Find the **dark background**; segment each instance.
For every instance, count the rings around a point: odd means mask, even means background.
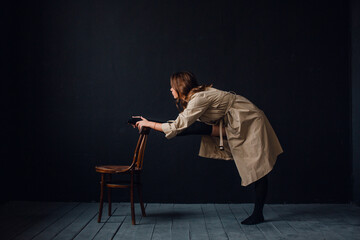
[[[353,200],[360,206],[360,1],[352,0],[351,3],[351,49],[350,53],[351,59],[351,63],[352,97],[352,133],[353,173]]]
[[[99,192],[99,175],[95,173],[94,166],[101,164],[129,164],[138,133],[125,123],[131,115],[137,114],[156,119],[175,119],[178,114],[169,90],[169,77],[172,72],[191,69],[197,76],[200,83],[213,83],[216,88],[235,92],[248,98],[265,112],[277,134],[284,150],[271,174],[268,203],[335,202],[359,201],[359,109],[359,13],[359,4],[355,1],[156,1],[84,1],[23,1],[4,4],[1,9],[1,133],[1,168],[2,200],[98,201]],[[252,202],[251,187],[243,188],[233,161],[224,161],[197,157],[201,137],[193,136],[166,140],[163,134],[152,131],[145,156],[144,197],[145,202]],[[125,201],[129,200],[127,191],[117,191],[114,201]]]

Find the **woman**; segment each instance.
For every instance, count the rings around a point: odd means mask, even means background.
[[[210,158],[229,160],[234,160],[242,181],[241,186],[247,186],[254,182],[255,188],[255,205],[252,215],[243,221],[242,224],[250,225],[264,222],[263,211],[268,185],[267,175],[272,169],[276,161],[277,156],[283,151],[275,133],[263,112],[248,100],[242,96],[216,89],[209,85],[198,85],[195,75],[190,72],[179,72],[171,75],[170,80],[171,89],[170,90],[177,103],[180,113],[175,121],[169,121],[165,123],[161,123],[150,121],[142,117],[135,125],[139,130],[143,127],[148,127],[165,133],[165,137],[169,139],[182,135],[199,134],[203,135],[201,141],[199,156]]]

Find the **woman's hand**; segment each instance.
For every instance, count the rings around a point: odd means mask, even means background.
[[[141,121],[136,122],[135,127],[133,124],[134,129],[136,126],[139,130],[140,132],[143,127],[151,127],[150,124],[152,122],[149,121],[145,118],[141,116],[131,116],[134,118],[141,118]]]

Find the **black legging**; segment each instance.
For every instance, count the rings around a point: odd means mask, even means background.
[[[176,135],[178,136],[195,135],[211,135],[212,131],[212,125],[208,125],[204,123],[197,121],[194,122],[194,123],[187,128],[185,129],[181,132]]]
[[[255,203],[254,207],[253,212],[248,218],[243,221],[242,220],[242,224],[250,225],[260,223],[264,221],[263,213],[263,209],[267,195],[268,187],[268,178],[266,174],[265,176],[259,179],[254,183],[255,185]],[[196,122],[177,135],[177,136],[196,135],[211,135],[212,131],[212,126],[196,121]]]
[[[254,212],[256,214],[262,214],[263,210],[263,209],[267,195],[268,187],[268,178],[266,174],[265,176],[255,182],[255,195],[256,193]]]
[[[212,126],[198,121],[195,121],[194,123],[187,128],[185,129],[181,132],[176,135],[178,136],[197,135],[211,135],[212,131]],[[135,125],[137,123],[135,122],[141,121],[141,118],[130,118],[128,121],[129,124]],[[148,119],[148,121],[161,122],[163,121],[161,121]]]
[[[243,221],[242,220],[242,224],[250,225],[260,223],[264,221],[263,213],[263,209],[265,202],[267,194],[268,188],[268,178],[266,174],[265,176],[255,182],[255,202],[254,209],[252,215]],[[176,136],[199,135],[211,135],[212,131],[212,126],[198,121],[196,121],[191,125],[180,133]],[[138,119],[130,119],[129,123],[135,124]]]

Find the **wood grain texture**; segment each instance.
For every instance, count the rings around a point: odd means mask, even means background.
[[[68,203],[10,202],[0,206],[0,239],[11,239],[22,240],[29,239],[64,240],[71,239],[80,240],[99,239],[104,240],[109,239],[174,240],[178,239],[215,240],[243,240],[256,239],[279,240],[284,239],[307,240],[317,239],[336,240],[351,240],[360,239],[360,208],[354,205],[340,204],[291,204],[283,205],[277,204],[265,205],[264,210],[265,222],[257,225],[250,226],[242,225],[241,221],[247,217],[252,211],[253,204],[192,204],[150,203],[145,205],[147,213],[146,217],[142,216],[140,208],[136,208],[135,213],[138,225],[132,225],[130,203],[113,203],[111,216],[104,215],[101,223],[97,223],[98,203]],[[104,211],[108,211],[108,205],[104,203]]]

